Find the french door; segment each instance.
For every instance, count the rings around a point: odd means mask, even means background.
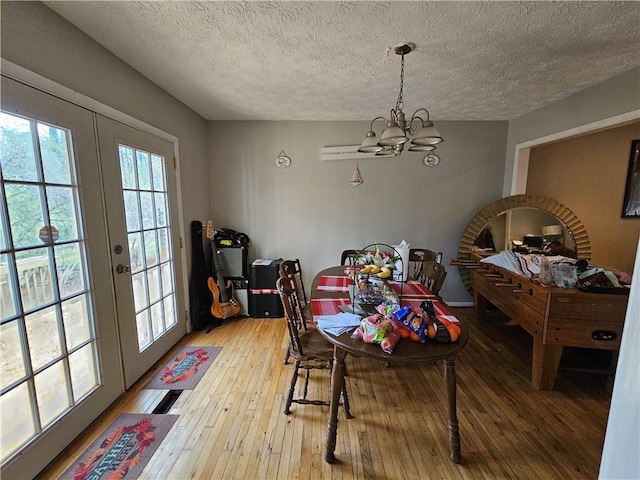
[[[176,280],[182,278],[179,229],[177,225],[178,215],[173,144],[97,114],[99,145],[107,208],[108,229],[111,249],[112,270],[114,274],[115,291],[126,388],[130,386],[186,333],[184,300]]]
[[[124,391],[113,298],[100,176],[93,113],[2,77],[2,111],[0,115],[0,281],[2,285],[0,302],[0,451],[2,459],[2,475],[11,478],[32,478]]]
[[[177,280],[182,278],[176,187],[172,144],[2,76],[2,101],[0,115],[0,457],[2,478],[32,478],[186,333],[183,292]]]

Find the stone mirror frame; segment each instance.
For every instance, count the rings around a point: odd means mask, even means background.
[[[591,250],[590,241],[585,227],[578,217],[569,208],[557,201],[546,197],[524,194],[502,198],[484,207],[470,221],[464,231],[460,241],[457,255],[458,259],[466,260],[470,259],[470,253],[475,240],[485,226],[500,215],[504,214],[513,209],[530,208],[541,210],[554,216],[563,224],[574,243],[577,258],[591,260]],[[469,271],[466,267],[460,266],[459,271],[462,281],[468,291],[472,294]]]

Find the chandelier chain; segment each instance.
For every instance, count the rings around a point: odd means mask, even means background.
[[[403,109],[404,104],[403,101],[403,94],[404,72],[404,54],[402,54],[401,57],[401,62],[400,85],[400,89],[398,97],[396,104],[396,113],[401,112]]]

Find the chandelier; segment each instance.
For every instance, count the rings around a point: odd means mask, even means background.
[[[427,152],[435,150],[437,144],[442,143],[443,139],[429,118],[429,111],[425,108],[420,108],[413,113],[409,122],[407,122],[403,110],[404,56],[412,51],[416,45],[409,43],[397,44],[393,49],[396,54],[401,56],[400,89],[395,108],[390,111],[390,118],[377,117],[372,120],[370,128],[358,151],[364,153],[374,153],[378,155],[400,155],[404,148],[404,144],[409,140],[409,136],[414,136],[408,151]],[[372,125],[378,120],[386,121],[386,127],[378,140]],[[426,118],[419,116],[421,112],[426,112]]]

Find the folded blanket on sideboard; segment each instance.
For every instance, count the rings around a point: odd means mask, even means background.
[[[494,255],[482,259],[481,262],[499,266],[519,275],[535,280],[540,276],[540,269],[544,257],[548,260],[550,264],[566,263],[574,265],[576,260],[572,258],[561,256],[547,256],[539,254],[526,254],[510,251],[502,251]]]

